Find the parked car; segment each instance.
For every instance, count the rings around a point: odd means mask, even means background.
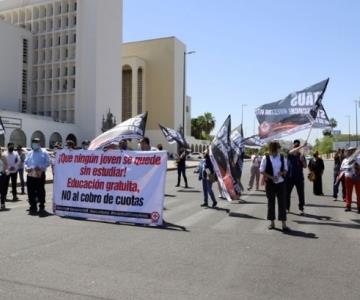
[[[199,160],[197,159],[202,159],[202,155],[198,152],[194,152],[190,153],[187,157],[188,159]]]

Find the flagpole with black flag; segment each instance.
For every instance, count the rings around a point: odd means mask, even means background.
[[[2,121],[2,119],[0,116],[0,135],[4,135],[5,133],[5,128]]]

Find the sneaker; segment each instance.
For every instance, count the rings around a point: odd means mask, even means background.
[[[208,204],[206,203],[204,203],[199,206],[203,207],[208,207]]]
[[[275,224],[273,223],[271,223],[268,227],[269,230],[275,229]]]
[[[5,204],[1,204],[1,210],[5,210],[6,209]]]
[[[305,215],[304,210],[300,210],[300,216],[304,216]]]
[[[350,207],[346,207],[345,210],[347,212],[351,211],[351,208]]]
[[[213,202],[212,207],[213,208],[215,208],[217,206],[217,202]]]
[[[14,201],[18,201],[19,199],[17,196],[13,197],[12,201],[13,200]]]
[[[250,191],[251,189],[251,187],[248,187],[247,190]]]
[[[174,187],[179,187],[181,185],[178,184]]]

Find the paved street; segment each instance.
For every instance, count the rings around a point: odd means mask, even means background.
[[[219,199],[219,209],[204,209],[200,207],[202,200],[202,191],[196,175],[191,168],[188,172],[191,189],[175,188],[176,173],[170,170],[167,175],[165,220],[170,224],[165,229],[77,220],[52,216],[42,218],[26,215],[27,204],[25,196],[20,196],[22,201],[6,203],[10,210],[0,213],[0,299],[208,299],[360,299],[359,273],[360,267],[359,255],[360,251],[360,216],[355,212],[345,213],[342,202],[334,202],[330,196],[318,197],[312,195],[312,188],[306,179],[306,215],[299,217],[294,190],[292,207],[288,225],[293,230],[287,235],[278,230],[271,231],[267,230],[265,192],[253,191],[243,196],[244,203],[230,203]],[[324,193],[331,196],[332,162],[327,161],[324,179]],[[242,182],[247,187],[249,165],[246,163]],[[52,194],[52,185],[47,183],[47,197],[50,201]]]

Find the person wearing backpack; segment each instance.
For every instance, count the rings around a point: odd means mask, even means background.
[[[263,156],[260,166],[260,173],[264,176],[265,180],[265,189],[268,202],[267,218],[270,222],[269,229],[275,229],[275,200],[277,197],[278,209],[278,220],[282,222],[282,231],[290,231],[289,227],[287,227],[286,222],[286,188],[284,180],[287,172],[287,165],[284,157],[280,152],[281,147],[279,143],[275,141],[269,143],[269,154]]]

